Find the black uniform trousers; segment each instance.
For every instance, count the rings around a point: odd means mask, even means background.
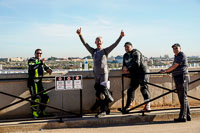
[[[144,100],[149,100],[150,98],[150,94],[147,83],[144,82],[147,82],[149,80],[149,76],[141,73],[140,75],[135,75],[131,74],[131,79],[130,86],[127,92],[127,102],[125,108],[129,108],[129,107],[133,101],[135,96],[135,92],[136,90],[139,86],[140,84],[140,90],[144,98]]]
[[[44,88],[41,80],[40,80],[37,82],[36,82],[33,80],[29,80],[29,90],[31,95],[33,95],[37,94],[42,91],[44,90]],[[46,93],[45,91],[44,93],[42,93],[36,96],[32,97],[32,100],[36,102],[41,102],[39,103],[47,104],[49,100],[49,97]],[[47,107],[45,106],[34,103],[31,103],[31,107],[32,111],[38,111],[36,112],[40,113]]]

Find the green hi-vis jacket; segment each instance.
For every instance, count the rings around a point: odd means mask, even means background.
[[[40,60],[36,59],[38,58],[33,57],[29,59],[28,62],[28,66],[29,66],[28,70],[29,78],[42,77],[44,73],[44,69],[46,72],[49,68],[50,70],[52,69]]]

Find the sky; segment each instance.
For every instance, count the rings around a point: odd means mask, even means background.
[[[16,0],[0,0],[0,58],[13,57],[23,57],[28,58],[34,56],[34,50],[40,47],[43,51],[43,57],[60,57],[64,58],[69,57],[84,57],[90,55],[81,42],[76,32],[78,28],[82,27],[82,34],[86,42],[91,46],[95,48],[95,38],[102,35],[104,43],[102,47],[106,48],[116,41],[120,34],[121,30],[125,31],[125,36],[118,45],[109,55],[110,56],[124,55],[124,43],[128,41],[132,43],[134,47],[142,52],[146,57],[157,57],[165,55],[173,56],[173,52],[171,46],[175,43],[180,43],[182,50],[187,56],[200,56],[200,0],[97,0]]]

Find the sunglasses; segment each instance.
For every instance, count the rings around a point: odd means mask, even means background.
[[[173,47],[173,49],[179,49],[177,47]]]
[[[35,53],[38,54],[43,54],[41,53]]]

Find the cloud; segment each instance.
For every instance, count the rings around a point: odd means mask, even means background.
[[[71,36],[71,32],[74,30],[74,26],[70,26],[62,24],[40,24],[42,25],[37,25],[36,27],[36,31],[37,29],[39,33],[45,36],[48,36],[61,37]]]
[[[126,35],[120,43],[121,45],[126,41],[132,41],[137,48],[146,53],[159,55],[166,52],[165,50],[168,49],[169,44],[175,42],[183,42],[186,44],[198,44],[199,26],[198,28],[199,20],[198,18],[199,4],[194,5],[194,0],[187,2],[188,1],[181,2],[181,0],[174,0],[161,1],[155,0],[151,1],[121,0],[114,1],[114,0],[109,1],[105,0],[100,1],[84,0],[74,0],[76,1],[63,0],[0,0],[0,29],[1,27],[0,36],[0,43],[6,47],[10,45],[8,49],[14,45],[29,48],[27,47],[34,48],[37,46],[42,46],[42,48],[48,47],[48,52],[56,50],[60,52],[54,52],[57,54],[65,53],[72,55],[76,55],[83,54],[80,50],[84,49],[81,44],[76,32],[77,28],[82,27],[83,36],[88,43],[95,48],[94,41],[97,36],[102,36],[104,40],[104,47],[108,46],[115,41],[119,35],[121,30],[123,29]],[[112,54],[124,53],[123,46],[122,46],[118,46]],[[78,52],[70,50],[72,49],[78,49]],[[183,11],[186,9],[192,9],[190,10]],[[66,48],[66,52],[62,50]]]
[[[33,28],[32,31],[36,33],[40,34],[44,36],[48,36],[53,37],[51,36],[58,37],[70,37],[74,35],[72,34],[75,34],[77,29],[81,27],[83,28],[83,33],[85,29],[85,31],[89,31],[89,32],[85,34],[90,34],[90,35],[98,33],[107,33],[105,34],[112,33],[115,29],[115,25],[109,20],[100,18],[96,20],[94,20],[84,19],[85,21],[79,25],[80,24],[57,24],[59,23],[43,24],[45,23],[41,24],[37,23],[38,24],[33,24]],[[83,20],[83,18],[81,17],[75,17],[76,21],[81,20]],[[69,15],[68,17],[70,17]]]

